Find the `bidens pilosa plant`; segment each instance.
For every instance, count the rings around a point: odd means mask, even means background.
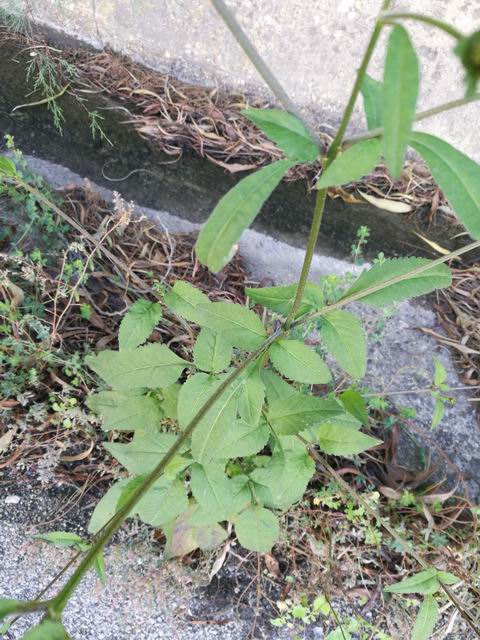
[[[385,1],[362,61],[339,130],[326,153],[221,0],[211,0],[286,111],[249,109],[244,112],[278,147],[286,157],[246,177],[221,199],[200,233],[196,247],[198,259],[216,273],[228,262],[243,231],[252,223],[263,204],[287,172],[297,164],[319,162],[322,168],[304,264],[298,284],[246,290],[250,300],[273,313],[277,322],[265,325],[255,311],[237,304],[210,301],[204,293],[187,282],[177,281],[160,301],[137,300],[124,318],[119,333],[119,350],[106,350],[89,359],[89,365],[108,385],[89,399],[90,407],[104,417],[106,430],[135,432],[130,443],[109,442],[106,447],[125,469],[125,476],[114,484],[98,504],[89,523],[93,541],[59,594],[49,600],[0,601],[0,616],[43,610],[45,619],[25,636],[28,640],[68,637],[61,623],[62,612],[77,585],[125,518],[134,517],[165,531],[168,557],[219,545],[233,530],[240,544],[251,551],[268,552],[280,537],[279,515],[300,500],[322,454],[352,456],[380,443],[361,429],[369,422],[364,398],[354,387],[336,394],[324,353],[328,352],[354,381],[366,373],[366,347],[361,321],[347,308],[354,301],[379,308],[450,285],[451,277],[445,261],[480,246],[480,166],[442,139],[413,129],[415,121],[479,97],[475,94],[417,115],[416,106],[420,78],[417,55],[402,21],[421,20],[452,34],[467,71],[470,93],[476,62],[476,36],[466,39],[449,25],[423,15],[387,12],[390,2]],[[307,278],[320,227],[328,188],[358,180],[383,160],[394,178],[400,177],[408,146],[420,154],[475,242],[435,261],[418,258],[385,259],[364,270],[350,286],[332,296]],[[406,548],[425,570],[409,581],[389,588],[392,593],[422,593],[426,596],[413,632],[416,640],[429,637],[438,615],[437,592],[451,597],[448,586],[458,579],[431,566],[406,544]],[[178,354],[159,342],[146,343],[151,333],[166,313],[194,325],[197,337],[191,353]],[[390,28],[383,83],[368,76],[366,70],[383,28]],[[362,93],[369,131],[353,139],[343,139],[358,94]],[[304,342],[313,319],[320,330],[322,353]],[[7,159],[2,167],[6,179],[17,180]],[[322,385],[322,393],[312,393],[311,385]]]

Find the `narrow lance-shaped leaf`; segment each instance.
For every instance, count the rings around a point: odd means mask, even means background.
[[[162,314],[160,304],[143,299],[140,299],[135,302],[127,312],[121,322],[119,332],[119,348],[122,350],[133,349],[146,341],[149,337],[159,320]]]
[[[372,268],[365,270],[348,290],[342,296],[342,300],[354,295],[361,294],[364,290],[366,295],[361,295],[355,298],[367,304],[380,307],[421,295],[429,293],[435,289],[448,287],[451,283],[451,273],[447,265],[441,264],[415,274],[409,275],[410,272],[429,263],[428,259],[409,257],[410,258],[389,259],[380,264],[375,264]],[[368,293],[371,288],[378,289]]]
[[[385,161],[393,177],[397,178],[401,175],[406,149],[408,145],[412,125],[414,120],[419,86],[419,70],[417,56],[406,30],[397,24],[392,29],[388,44],[384,73],[383,139],[383,146]]]
[[[439,616],[439,609],[437,601],[433,595],[426,595],[420,607],[412,632],[412,640],[428,640],[433,632]]]
[[[383,90],[383,83],[374,79],[366,73],[362,83],[361,90],[363,99],[364,109],[366,117],[368,128],[370,130],[382,127],[383,121]]]
[[[385,588],[385,591],[392,593],[401,594],[415,593],[424,594],[432,594],[440,589],[440,584],[438,579],[437,570],[433,567],[432,567]]]
[[[411,135],[410,144],[423,158],[427,164],[433,176],[460,220],[474,239],[480,239],[480,165],[442,139],[429,134],[416,132]]]
[[[242,111],[242,114],[253,122],[290,158],[303,163],[313,162],[318,155],[319,151],[316,144],[305,125],[295,116],[287,112],[274,109],[258,109],[253,108]]]
[[[378,165],[381,155],[382,150],[380,141],[376,139],[371,139],[358,142],[341,153],[325,171],[321,176],[316,185],[318,189],[323,189],[331,186],[344,185],[350,182],[358,180],[372,171]]]
[[[232,256],[232,248],[238,241],[243,231],[249,227],[259,212],[262,206],[288,170],[295,164],[295,160],[280,160],[261,169],[243,179],[222,197],[200,232],[196,245],[196,253],[200,262],[205,265],[213,272],[217,272],[225,266]]]
[[[0,155],[0,176],[5,175],[11,177],[15,176],[17,170],[15,165],[13,161],[4,155]]]

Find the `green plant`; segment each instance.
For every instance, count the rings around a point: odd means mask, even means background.
[[[249,109],[243,114],[260,127],[287,156],[245,178],[220,200],[200,234],[196,246],[198,260],[218,272],[231,258],[236,243],[287,171],[297,164],[314,163],[319,156],[323,170],[317,184],[318,192],[304,264],[297,285],[248,290],[249,298],[280,317],[282,322],[265,326],[253,311],[237,304],[210,301],[203,292],[180,280],[163,296],[163,310],[200,327],[192,353],[176,353],[160,343],[145,343],[162,316],[160,304],[139,300],[121,323],[119,351],[104,351],[89,359],[89,364],[110,388],[91,397],[90,406],[105,417],[104,429],[135,431],[131,443],[106,443],[106,448],[128,472],[99,502],[90,521],[93,543],[59,593],[51,599],[26,602],[0,600],[0,617],[41,610],[45,619],[25,637],[34,639],[49,630],[51,637],[67,637],[60,620],[72,592],[125,518],[136,517],[163,530],[167,539],[166,556],[182,555],[198,547],[205,549],[218,545],[228,535],[221,523],[231,521],[239,542],[248,549],[267,553],[281,534],[277,515],[301,498],[318,462],[343,488],[344,484],[322,455],[354,456],[380,442],[360,429],[368,423],[365,399],[355,388],[334,393],[331,372],[321,355],[298,338],[297,330],[317,321],[324,347],[352,379],[363,377],[366,364],[365,340],[359,318],[343,308],[355,301],[379,308],[450,285],[451,275],[444,262],[480,246],[479,240],[434,261],[416,258],[380,259],[345,288],[326,300],[324,288],[307,280],[320,227],[328,188],[358,179],[375,167],[382,154],[393,177],[400,176],[408,145],[420,153],[472,237],[480,238],[480,166],[440,139],[425,133],[412,132],[419,81],[417,56],[401,20],[420,19],[448,31],[457,41],[463,36],[440,21],[415,14],[382,13],[376,23],[337,133],[326,154],[297,114],[293,105],[221,0],[211,0],[287,111]],[[417,639],[426,638],[435,624],[436,604],[431,595],[441,589],[458,606],[448,587],[456,578],[431,566],[379,516],[373,500],[347,506],[350,519],[356,523],[369,513],[426,569],[415,579],[430,586],[414,630]],[[366,71],[381,30],[391,24],[383,84],[368,78]],[[342,140],[360,90],[363,94],[369,132],[353,140]],[[36,195],[37,191],[18,178],[9,161],[0,165],[6,180]],[[309,393],[310,385],[322,385],[322,395]],[[475,628],[474,620],[460,607],[465,619]],[[449,103],[432,111],[437,113],[453,106]],[[378,545],[379,537],[372,532],[371,541]],[[342,637],[341,627],[330,636]],[[391,2],[383,1],[384,13]]]

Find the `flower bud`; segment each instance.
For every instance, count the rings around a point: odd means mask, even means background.
[[[480,78],[480,31],[477,31],[469,36],[461,39],[458,43],[455,49],[455,52],[459,57],[466,71],[467,96],[473,94],[475,90],[477,82]]]

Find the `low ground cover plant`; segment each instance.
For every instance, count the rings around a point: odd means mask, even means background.
[[[339,130],[328,150],[324,150],[221,0],[211,0],[286,110],[248,109],[243,113],[277,145],[285,157],[244,178],[219,201],[195,243],[197,259],[216,273],[232,258],[242,232],[252,223],[264,203],[286,173],[298,164],[309,164],[321,159],[322,171],[317,182],[317,197],[303,269],[297,284],[246,290],[249,300],[264,310],[270,321],[264,323],[254,309],[239,304],[212,301],[190,283],[179,280],[155,302],[139,297],[125,316],[119,329],[118,350],[107,349],[88,357],[87,363],[106,385],[89,399],[89,407],[103,417],[105,431],[134,431],[129,443],[110,441],[105,447],[127,471],[100,500],[90,520],[91,543],[79,541],[81,558],[76,569],[54,598],[29,601],[0,600],[0,617],[42,611],[44,619],[24,636],[28,640],[69,637],[61,622],[63,609],[86,571],[98,564],[102,549],[126,518],[134,517],[163,530],[167,538],[166,557],[181,556],[197,548],[205,550],[219,545],[233,531],[242,547],[267,554],[282,534],[278,516],[300,501],[322,455],[354,456],[381,443],[366,430],[368,422],[367,404],[356,383],[366,372],[366,344],[361,320],[348,308],[354,302],[381,308],[451,285],[448,260],[480,247],[480,166],[448,143],[432,135],[414,130],[420,76],[417,56],[404,23],[417,19],[448,32],[456,42],[455,50],[466,70],[468,93],[463,102],[477,98],[474,87],[479,74],[478,35],[464,36],[449,25],[428,16],[389,12],[389,1],[385,1],[363,58]],[[421,155],[474,242],[434,261],[414,257],[378,260],[348,285],[332,289],[307,280],[328,190],[363,177],[383,159],[393,178],[400,176],[408,146]],[[475,630],[476,619],[459,605],[450,588],[459,578],[432,565],[401,539],[405,551],[417,560],[422,571],[385,589],[388,594],[422,594],[423,600],[411,634],[414,640],[429,638],[439,617],[439,598],[449,598]],[[188,325],[196,337],[192,352],[180,354],[149,337],[167,312]],[[383,82],[367,76],[367,67],[382,29],[390,29]],[[351,140],[343,138],[354,106],[361,92],[369,131]],[[22,179],[10,158],[1,157],[0,170],[5,181],[39,197],[38,191]],[[332,357],[353,383],[337,391],[325,355]],[[444,372],[436,367],[437,404],[434,422],[439,421],[445,381]],[[321,336],[318,350],[306,343],[313,321]],[[435,113],[453,106],[449,103],[436,108]],[[349,630],[340,628],[341,637],[349,637]],[[367,505],[374,518],[379,515]]]

